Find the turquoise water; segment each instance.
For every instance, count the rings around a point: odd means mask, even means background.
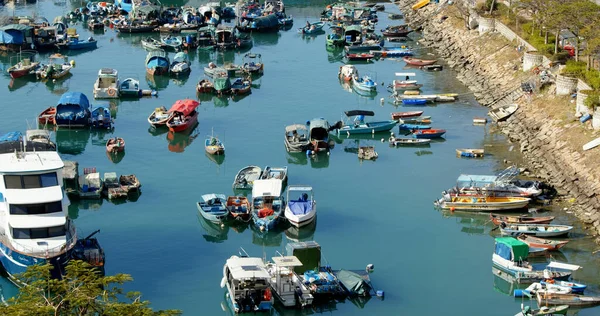
[[[388,119],[390,112],[413,109],[388,104],[389,93],[380,87],[376,97],[364,97],[344,90],[337,79],[337,72],[342,63],[341,52],[328,52],[325,48],[325,35],[304,38],[296,30],[308,20],[315,22],[325,3],[312,1],[309,5],[286,2],[288,14],[293,15],[297,27],[275,34],[256,34],[251,52],[262,53],[266,74],[253,82],[252,94],[239,100],[201,99],[199,125],[189,134],[177,135],[151,131],[146,119],[155,107],[172,105],[177,99],[196,98],[195,85],[203,75],[202,69],[209,61],[241,63],[244,52],[210,53],[191,53],[192,71],[188,80],[146,80],[144,64],[145,53],[140,44],[141,36],[120,35],[109,29],[93,35],[98,41],[98,50],[69,54],[76,63],[70,78],[61,82],[47,84],[30,81],[11,81],[5,71],[0,80],[5,112],[0,125],[0,132],[26,129],[43,109],[55,104],[64,91],[80,91],[92,98],[92,88],[99,67],[117,68],[122,78],[137,76],[145,88],[151,85],[160,92],[158,98],[145,98],[138,101],[91,101],[95,105],[109,103],[116,122],[115,132],[61,131],[54,134],[62,157],[67,160],[78,160],[81,167],[96,167],[100,172],[135,173],[143,183],[142,194],[138,200],[116,205],[108,201],[71,204],[69,211],[82,237],[100,228],[99,239],[107,255],[106,273],[130,273],[135,281],[124,286],[128,290],[140,290],[156,309],[177,308],[190,315],[223,313],[224,290],[219,287],[224,261],[243,247],[252,256],[276,257],[295,236],[287,232],[262,237],[250,228],[212,227],[199,217],[195,204],[203,193],[233,194],[231,184],[237,171],[247,165],[289,166],[289,184],[313,185],[318,206],[318,219],[313,231],[303,232],[301,238],[319,241],[325,258],[334,268],[363,269],[369,262],[375,265],[374,286],[386,292],[384,301],[374,298],[359,307],[348,300],[302,312],[278,311],[285,314],[306,314],[331,311],[336,314],[420,315],[515,315],[521,302],[509,295],[509,286],[492,276],[493,233],[486,217],[443,213],[434,209],[432,203],[442,190],[452,186],[459,173],[492,173],[504,167],[501,161],[510,145],[490,127],[472,126],[471,118],[485,115],[487,110],[477,104],[449,70],[431,73],[405,68],[404,62],[390,59],[356,66],[361,74],[370,73],[379,83],[390,84],[396,72],[416,72],[418,81],[426,83],[423,93],[465,93],[458,102],[427,107],[425,115],[433,116],[434,126],[448,130],[445,139],[424,148],[392,148],[379,140],[387,134],[356,140],[339,138],[330,156],[319,156],[317,161],[286,153],[283,142],[284,126],[321,116],[335,123],[347,109],[374,110],[374,120]],[[599,254],[590,254],[593,242],[580,231],[557,259],[585,266],[574,275],[597,291]],[[60,5],[50,1],[14,7],[15,15],[36,13],[49,19],[73,9],[77,4]],[[214,161],[205,155],[202,141],[213,131],[226,143],[225,160]],[[126,154],[119,163],[110,162],[105,153],[105,139],[116,136],[126,138]],[[484,147],[492,154],[481,160],[458,159],[455,155],[455,148]],[[352,150],[359,146],[374,145],[379,154],[378,161],[360,162]],[[0,283],[4,297],[15,295],[16,289],[3,278]],[[2,56],[0,62],[3,70],[10,66],[10,56]],[[80,25],[75,26],[83,39],[92,34]],[[570,215],[559,215],[559,223],[573,223]],[[598,308],[582,310],[578,315],[596,315]],[[379,30],[389,23],[384,14],[380,14]],[[9,6],[0,8],[1,15],[14,14]],[[386,2],[386,11],[397,12],[397,8]],[[425,58],[427,50],[417,50]]]

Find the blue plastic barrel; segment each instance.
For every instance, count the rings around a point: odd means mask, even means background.
[[[384,295],[385,295],[383,290],[378,290],[377,292],[376,290],[376,295],[379,297],[384,297]]]
[[[346,42],[351,42],[352,40],[352,36],[350,35],[348,35],[344,38],[346,38]]]
[[[584,115],[580,118],[580,122],[583,123],[587,121],[592,118],[590,114],[586,114]]]
[[[187,35],[186,38],[186,43],[190,44],[194,41],[193,40],[191,35]]]
[[[519,297],[530,296],[530,295],[529,291],[520,289],[515,289],[514,292],[514,297]]]

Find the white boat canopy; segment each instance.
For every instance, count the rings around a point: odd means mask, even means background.
[[[291,185],[289,186],[288,187],[288,191],[311,191],[314,189],[310,186],[300,185]]]
[[[237,280],[250,279],[269,279],[270,276],[266,269],[264,262],[260,258],[238,257],[233,257],[228,259],[226,263],[231,273],[232,278]]]
[[[581,268],[581,266],[570,264],[553,261],[546,267],[551,268],[553,268],[566,270],[575,271]]]
[[[295,267],[304,265],[300,262],[300,260],[295,256],[281,256],[277,257],[273,257],[272,259],[275,265],[279,267]]]
[[[307,127],[304,125],[298,124],[294,124],[292,125],[286,126],[285,130],[287,131],[285,132],[289,132],[301,130],[307,130]]]
[[[219,199],[223,200],[223,201],[227,200],[226,196],[222,194],[204,194],[206,195],[202,195],[202,199],[205,201],[213,200],[218,198]]]
[[[252,197],[254,198],[264,196],[273,196],[278,197],[281,195],[282,185],[282,180],[276,179],[264,179],[260,180],[256,180],[253,182]]]
[[[416,74],[414,73],[395,73],[395,75],[400,77],[409,76],[416,76]]]

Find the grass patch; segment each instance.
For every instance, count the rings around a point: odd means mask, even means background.
[[[563,69],[562,74],[577,78],[578,78],[584,81],[594,89],[596,90],[600,90],[600,71],[595,69],[587,70],[587,64],[584,62],[568,61],[565,68]]]

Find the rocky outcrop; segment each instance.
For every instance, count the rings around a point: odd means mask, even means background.
[[[397,2],[411,27],[422,29],[423,37],[420,43],[435,50],[438,55],[457,72],[457,79],[467,85],[481,105],[492,106],[499,101],[505,101],[515,95],[514,91],[520,91],[521,83],[533,78],[531,73],[522,71],[522,54],[515,49],[516,44],[509,42],[497,32],[486,32],[482,34],[477,30],[467,30],[463,21],[458,18],[452,7],[441,8],[437,5],[431,5],[419,10],[412,10],[410,7],[414,1],[402,0]],[[506,134],[512,142],[516,142],[522,152],[529,170],[547,182],[555,186],[573,201],[570,208],[584,223],[588,224],[591,233],[600,235],[600,198],[596,193],[600,185],[596,171],[585,165],[585,153],[576,149],[562,136],[567,126],[559,119],[553,118],[552,114],[542,106],[536,106],[524,100],[520,100],[520,109],[505,122],[498,124],[502,132]],[[522,92],[514,97],[521,97]]]

